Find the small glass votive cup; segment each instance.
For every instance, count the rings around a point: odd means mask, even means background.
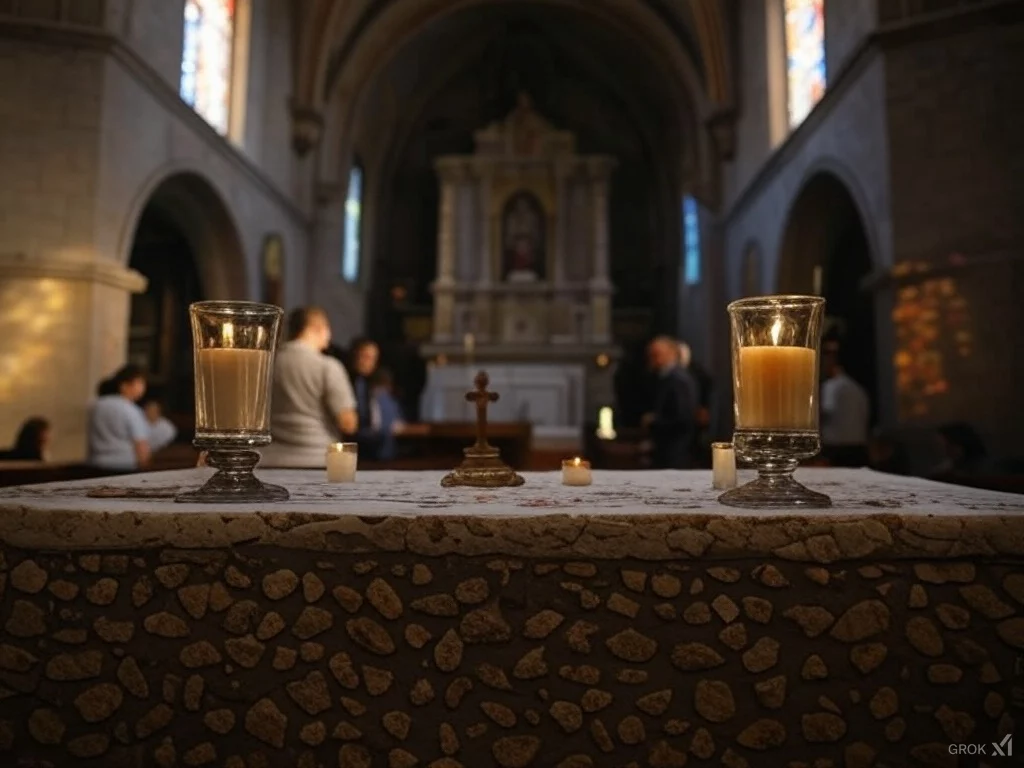
[[[819,353],[825,304],[822,297],[782,295],[746,298],[728,305],[731,333],[735,426],[733,442],[738,457],[753,464],[758,469],[758,477],[751,482],[722,494],[718,500],[725,505],[748,508],[831,507],[829,496],[808,489],[793,479],[793,473],[800,460],[812,457],[820,451],[818,388]]]
[[[235,301],[206,301],[192,304],[189,309],[194,351],[195,407],[195,447],[206,453],[206,464],[218,470],[203,487],[177,495],[176,501],[194,503],[244,503],[288,500],[289,495],[285,488],[260,482],[252,472],[261,459],[257,447],[270,444],[270,404],[274,357],[283,310],[275,305]]]
[[[327,483],[342,483],[355,481],[358,462],[358,444],[353,442],[338,442],[328,446],[325,457],[327,479]]]
[[[711,444],[712,452],[713,476],[713,488],[717,490],[727,490],[737,487],[737,468],[735,450],[732,443],[724,442],[715,442]]]
[[[588,486],[592,484],[592,476],[591,465],[589,461],[576,457],[577,458],[563,460],[562,465],[562,484],[568,486]]]

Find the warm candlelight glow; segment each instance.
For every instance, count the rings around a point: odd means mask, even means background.
[[[743,347],[739,351],[739,376],[735,392],[737,400],[737,427],[744,429],[815,429],[817,422],[817,415],[814,406],[814,395],[817,384],[817,356],[815,350],[802,347],[776,345]]]
[[[599,439],[606,440],[614,440],[617,434],[614,428],[614,413],[612,408],[606,406],[599,409],[599,422],[596,434]]]
[[[222,325],[222,346],[226,348],[234,347],[234,327],[232,323],[227,322]]]
[[[562,485],[579,486],[591,485],[592,480],[591,467],[590,462],[579,457],[575,457],[570,460],[564,460],[562,466]]]
[[[782,318],[776,318],[773,324],[770,332],[773,345],[778,346],[781,335],[782,327]]]
[[[326,460],[327,482],[331,483],[354,482],[356,478],[356,473],[358,461],[358,447],[356,443],[339,443],[330,444],[327,449]]]

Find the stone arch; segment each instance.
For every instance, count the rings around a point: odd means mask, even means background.
[[[426,27],[450,15],[495,0],[417,0],[390,4],[360,27],[358,35],[352,34],[330,61],[323,62],[318,70],[318,92],[324,101],[325,121],[333,133],[321,148],[319,168],[323,178],[334,178],[341,160],[351,151],[350,145],[355,122],[363,107],[370,85],[402,48]],[[544,4],[568,8],[588,15],[631,39],[656,70],[664,74],[667,87],[674,93],[678,123],[688,136],[681,172],[693,179],[692,186],[702,190],[701,196],[717,202],[719,192],[714,142],[704,123],[720,113],[722,108],[712,97],[697,64],[662,18],[651,8],[640,2],[624,5],[594,2],[582,6],[563,0],[543,0]],[[498,3],[511,3],[517,0],[497,0]],[[724,89],[716,88],[720,96]]]
[[[245,299],[250,293],[250,276],[241,237],[233,216],[223,197],[209,180],[194,169],[163,169],[151,177],[135,200],[121,238],[120,255],[122,263],[128,264],[139,223],[147,210],[156,210],[181,231],[192,250],[202,280],[205,297],[211,299]]]
[[[841,342],[843,363],[849,374],[867,389],[875,412],[879,409],[879,387],[875,297],[865,283],[876,259],[872,236],[860,205],[847,182],[831,168],[819,168],[809,174],[790,207],[779,250],[776,276],[778,293],[820,294],[826,298],[826,335]]]

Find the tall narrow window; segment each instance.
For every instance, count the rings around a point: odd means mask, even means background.
[[[686,285],[694,285],[700,282],[701,262],[701,250],[699,226],[699,214],[697,202],[692,196],[686,196],[683,200],[682,212],[683,226],[684,258],[684,280]]]
[[[349,282],[356,282],[359,276],[360,262],[361,232],[361,208],[363,184],[363,171],[361,165],[355,163],[350,171],[347,198],[345,204],[343,257],[342,262],[342,277]]]
[[[184,33],[181,66],[180,97],[220,133],[227,135],[230,125],[233,49],[236,0],[184,0]]]
[[[787,71],[788,111],[790,128],[796,127],[803,121],[823,95],[826,87],[826,74],[824,24],[824,0],[784,0]]]

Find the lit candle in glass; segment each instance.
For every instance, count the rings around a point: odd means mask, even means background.
[[[811,347],[779,344],[783,330],[783,319],[776,318],[770,330],[772,345],[744,346],[739,349],[739,381],[735,392],[737,399],[737,427],[741,429],[782,429],[813,430],[817,428],[816,392],[817,384],[817,351]]]
[[[334,443],[329,446],[326,453],[326,460],[327,482],[332,483],[355,482],[358,459],[358,447],[356,443]]]
[[[713,489],[726,490],[733,488],[737,485],[737,470],[735,452],[732,443],[718,442],[712,444],[713,470]]]
[[[562,484],[569,486],[586,486],[592,483],[591,463],[578,457],[572,459],[564,460],[562,464]]]

